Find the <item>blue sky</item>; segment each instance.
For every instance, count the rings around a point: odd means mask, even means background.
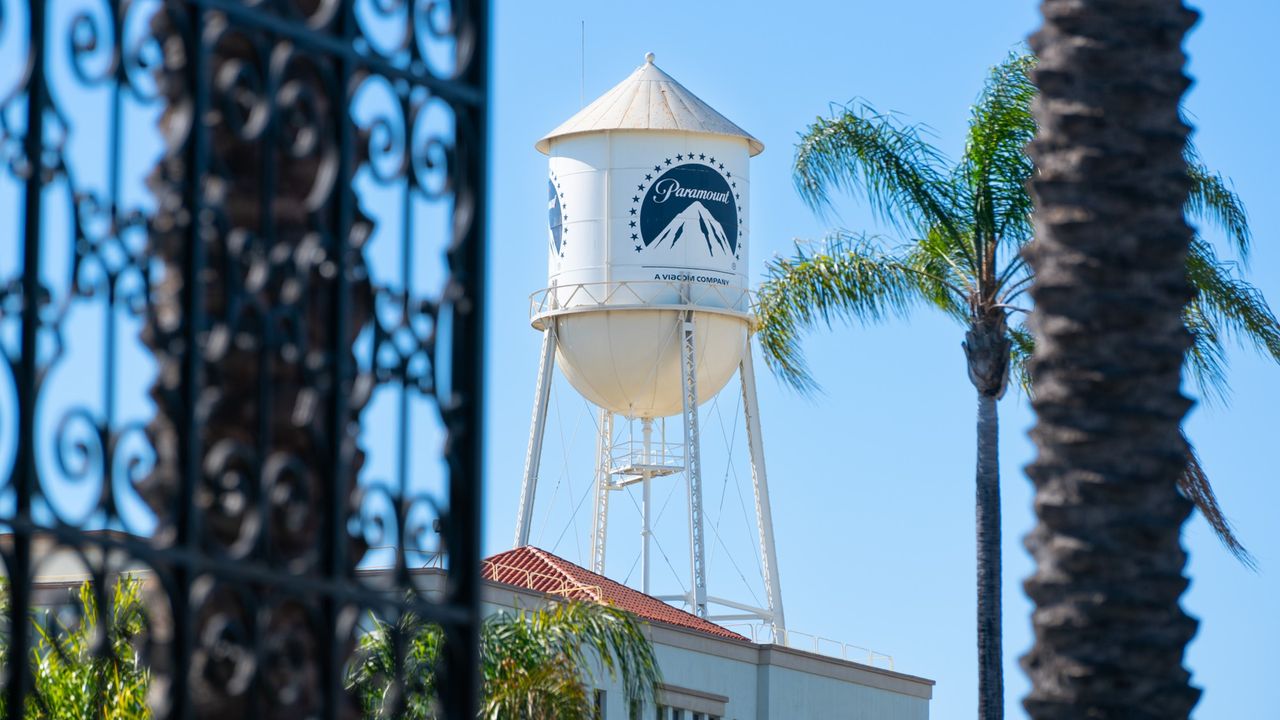
[[[766,151],[752,161],[750,277],[758,281],[767,258],[790,250],[794,238],[820,238],[832,224],[890,235],[855,198],[838,199],[839,218],[818,220],[800,203],[789,178],[795,133],[834,103],[859,97],[933,127],[939,145],[953,157],[960,150],[968,109],[988,69],[1036,26],[1035,4],[925,0],[764,3],[651,1],[640,3],[497,0],[494,39],[488,441],[485,546],[490,553],[510,547],[535,378],[539,337],[527,324],[528,295],[545,284],[546,159],[532,148],[535,140],[579,108],[581,79],[588,101],[622,79],[652,50],[660,66],[766,144]],[[973,484],[975,401],[963,369],[960,327],[925,312],[903,323],[814,333],[804,345],[825,395],[803,399],[760,371],[759,386],[783,589],[790,628],[892,653],[897,669],[937,680],[933,718],[972,718],[975,708]],[[1231,353],[1231,404],[1195,408],[1188,427],[1225,507],[1261,566],[1254,574],[1229,557],[1199,518],[1186,527],[1192,583],[1185,605],[1202,623],[1187,659],[1204,694],[1198,718],[1262,718],[1275,713],[1268,689],[1280,654],[1280,530],[1274,522],[1280,499],[1274,460],[1280,369],[1246,350]],[[1257,240],[1251,277],[1280,303],[1280,208],[1273,203],[1280,152],[1273,125],[1280,109],[1270,52],[1280,8],[1256,1],[1212,5],[1188,42],[1195,85],[1187,100],[1204,160],[1232,177],[1250,209]],[[151,417],[146,391],[156,367],[136,341],[138,319],[116,313],[120,363],[114,378],[103,375],[104,316],[98,299],[74,303],[67,315],[68,354],[54,367],[42,401],[40,459],[50,497],[65,520],[91,522],[93,477],[59,478],[51,439],[69,404],[100,412],[105,387],[118,387],[117,426]],[[753,591],[749,476],[732,384],[703,413],[712,587],[750,601]],[[554,391],[533,540],[583,564],[590,511],[582,499],[591,475],[592,415],[561,381]],[[1030,488],[1020,470],[1033,452],[1025,434],[1032,421],[1025,398],[1013,393],[1001,403],[1008,715],[1018,717],[1027,685],[1015,661],[1030,644],[1029,606],[1019,587],[1032,568],[1020,540],[1032,524]],[[61,55],[49,75],[67,115],[78,190],[105,188],[106,89],[76,85]],[[365,173],[357,187],[378,225],[368,258],[376,281],[396,286],[402,273],[397,241],[405,227],[396,188],[378,185]],[[397,394],[384,387],[364,414],[365,484],[395,476]],[[154,107],[127,106],[123,200],[146,211],[152,203],[141,182],[155,159]],[[409,403],[413,488],[428,491],[440,486],[440,428],[428,401]],[[669,590],[680,583],[683,502],[674,483],[657,489],[661,554],[654,581]],[[65,293],[69,255],[69,195],[61,184],[46,196],[45,274],[59,296]],[[440,206],[417,201],[410,232],[423,240],[410,273],[419,289],[438,285],[441,257],[430,246],[447,222]],[[620,496],[612,518],[609,573],[635,581],[635,512]],[[9,88],[21,66],[24,20],[17,15],[0,30],[0,88]],[[20,194],[11,174],[0,172],[0,218],[17,217]],[[387,105],[386,90],[371,81],[358,102],[362,122]],[[133,530],[147,533],[151,522],[127,488],[117,487]],[[0,277],[12,277],[20,258],[16,243],[0,235]],[[102,8],[91,0],[66,0],[51,26],[63,33],[76,7]],[[12,385],[0,380],[0,422],[12,416]],[[0,432],[0,467],[7,467],[14,452],[12,433]],[[587,28],[585,73],[580,61],[580,21]]]
[[[1035,3],[923,0],[765,3],[652,1],[641,3],[499,0],[496,5],[492,163],[490,387],[486,549],[492,553],[510,546],[536,371],[539,336],[527,325],[527,295],[545,284],[545,158],[531,147],[535,140],[579,108],[581,74],[588,102],[620,80],[653,51],[658,65],[766,144],[752,165],[750,277],[758,282],[767,258],[790,250],[794,238],[818,238],[832,225],[893,235],[854,197],[837,200],[838,218],[818,220],[799,201],[788,174],[796,133],[830,105],[859,97],[933,127],[939,145],[953,157],[960,151],[967,112],[987,69],[1023,40],[1038,22]],[[803,399],[760,371],[759,386],[784,596],[790,627],[892,653],[898,669],[937,680],[931,717],[949,720],[975,714],[973,485],[975,400],[963,368],[960,327],[936,315],[921,312],[908,322],[816,332],[804,344],[824,395]],[[1274,521],[1280,490],[1274,458],[1280,370],[1248,350],[1231,352],[1231,403],[1196,407],[1188,427],[1229,516],[1260,563],[1253,573],[1230,558],[1198,517],[1184,531],[1193,582],[1184,604],[1202,623],[1187,660],[1204,694],[1196,718],[1262,718],[1275,711],[1267,689],[1280,655],[1280,528]],[[1259,2],[1208,3],[1188,43],[1195,85],[1187,100],[1205,161],[1233,178],[1250,209],[1256,239],[1251,278],[1280,303],[1280,207],[1273,203],[1280,150],[1273,128],[1280,101],[1275,91],[1271,31],[1280,21],[1280,8]],[[1006,688],[1009,717],[1023,716],[1019,702],[1028,687],[1016,660],[1030,645],[1030,607],[1019,586],[1032,567],[1020,541],[1032,524],[1030,487],[1021,470],[1033,454],[1026,432],[1033,420],[1025,397],[1012,392],[1000,405],[1003,485]],[[561,381],[556,388],[545,465],[533,538],[577,560],[590,522],[589,502],[572,511],[589,481],[592,418]],[[755,559],[738,508],[744,466],[716,467],[709,485],[726,526],[719,564],[724,577],[750,571]],[[610,573],[628,574],[633,545],[611,545]],[[713,415],[735,443],[732,396]],[[635,518],[615,510],[611,539],[633,532]],[[586,21],[586,73],[580,64],[580,21]],[[685,512],[677,495],[671,514]]]

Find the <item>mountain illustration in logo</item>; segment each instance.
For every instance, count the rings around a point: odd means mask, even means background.
[[[699,237],[705,244],[709,254],[714,257],[718,254],[732,254],[733,250],[729,238],[720,223],[700,201],[694,201],[668,223],[666,227],[653,239],[649,246],[665,246],[673,249],[679,241],[683,240],[696,242]]]
[[[631,199],[629,230],[637,252],[656,247],[693,252],[696,246],[707,249],[708,257],[725,257],[736,260],[740,255],[739,236],[742,220],[739,213],[737,183],[730,171],[723,171],[724,165],[695,160],[693,155],[676,154],[675,158],[682,163],[673,165],[669,158],[660,165],[655,164],[653,173],[646,172]]]

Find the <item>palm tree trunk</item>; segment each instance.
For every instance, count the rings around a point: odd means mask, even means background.
[[[998,720],[1003,717],[1001,539],[1001,516],[998,455],[998,429],[997,400],[995,396],[978,393],[976,497],[977,582],[977,615],[979,666],[979,720]]]
[[[963,345],[970,379],[978,394],[976,492],[975,499],[977,559],[977,632],[979,679],[979,720],[1003,720],[1003,706],[1001,509],[1000,504],[997,403],[1007,388],[1011,353],[1005,310],[990,308],[980,313],[968,331]]]
[[[1075,718],[1187,718],[1199,695],[1181,662],[1197,623],[1180,609],[1179,597],[1187,585],[1179,531],[1192,506],[1176,489],[1186,454],[1178,426],[1191,403],[1180,392],[1182,359],[1189,342],[1180,313],[1190,294],[1185,277],[1185,258],[1191,235],[1181,211],[1189,185],[1181,153],[1188,129],[1179,118],[1178,103],[1187,86],[1181,40],[1197,16],[1178,0],[1044,0],[1044,25],[1031,41],[1040,61],[1035,79],[1042,92],[1036,108],[1040,132],[1030,151],[1040,173],[1035,181],[1037,239],[1027,254],[1035,273],[1033,327],[1037,336],[1033,362],[1036,458],[1027,470],[1036,487],[1037,526],[1025,540],[1039,566],[1025,586],[1034,603],[1035,645],[1022,661],[1033,683],[1024,705],[1035,720]]]

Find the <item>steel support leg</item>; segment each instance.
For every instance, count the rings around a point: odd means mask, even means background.
[[[642,480],[642,537],[641,554],[642,592],[649,595],[651,591],[650,579],[651,575],[651,512],[652,508],[651,497],[651,478],[648,470],[645,470]],[[643,446],[642,464],[647,465],[651,464],[653,422],[652,418],[642,418]]]
[[[766,469],[764,456],[751,346],[749,341],[739,369],[743,399],[744,417],[750,454],[762,567],[766,595],[774,629],[779,631],[785,629],[785,624],[772,522]]]
[[[698,425],[698,397],[696,377],[697,373],[695,328],[692,311],[685,311],[681,335],[682,351],[682,362],[684,433],[686,460],[686,475],[689,498],[690,543],[692,584],[691,588],[692,602],[695,614],[702,618],[707,618],[707,601],[704,541],[704,526],[700,458],[700,437]]]
[[[528,444],[516,526],[514,547],[522,547],[528,545],[532,520],[537,480],[540,464],[554,363],[556,338],[554,317],[544,332],[530,433]]]
[[[597,464],[595,482],[595,501],[592,530],[592,571],[598,574],[604,574],[605,566],[609,495],[610,491],[613,437],[613,413],[602,407],[599,418],[599,434],[597,450]]]

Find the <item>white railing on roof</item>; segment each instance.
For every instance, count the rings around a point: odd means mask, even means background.
[[[362,560],[361,569],[367,571],[391,569],[400,549],[397,545],[373,545],[366,548],[365,556]],[[429,568],[444,569],[445,552],[437,550],[422,550],[405,548],[404,553],[405,564],[411,569],[424,569]],[[393,562],[385,563],[379,563],[375,561],[386,558]]]
[[[755,644],[774,644],[790,648],[864,664],[884,669],[894,670],[894,660],[891,655],[861,646],[794,630],[779,630],[769,625],[763,625],[756,623],[744,623],[740,624],[724,624],[723,626],[748,637]]]

